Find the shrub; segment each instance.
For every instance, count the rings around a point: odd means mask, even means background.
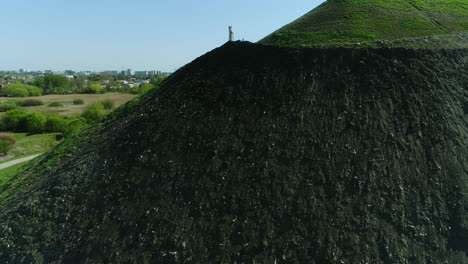
[[[22,105],[24,102],[24,100],[17,100],[13,101],[10,101],[16,104],[18,106],[22,106]]]
[[[84,104],[84,100],[80,99],[74,99],[73,102],[74,105],[80,105]]]
[[[63,107],[63,104],[59,102],[52,102],[47,106],[50,107]]]
[[[39,89],[41,88],[35,86],[25,85],[25,87],[29,93],[29,96],[41,96],[42,94],[42,89]]]
[[[36,106],[40,106],[44,104],[43,103],[41,100],[33,99],[26,99],[28,100],[24,100],[20,105],[24,107]]]
[[[29,96],[29,93],[27,89],[23,85],[19,83],[14,83],[16,84],[11,84],[7,85],[1,89],[1,91],[2,95],[12,97],[25,97]]]
[[[0,155],[4,156],[12,149],[13,145],[11,142],[7,141],[0,140]]]
[[[99,83],[95,82],[90,82],[89,81],[88,86],[84,91],[84,93],[97,94],[102,94],[106,92],[105,88]]]
[[[102,106],[103,104],[104,109],[109,110],[113,109],[115,106],[115,102],[111,100],[108,99],[108,100],[101,101]]]
[[[59,132],[63,133],[66,131],[68,124],[67,120],[66,120],[63,118],[55,116],[49,116],[51,117],[47,117],[45,124],[45,131],[48,132]]]
[[[39,133],[43,131],[44,131],[45,124],[46,122],[46,118],[42,115],[38,113],[28,113],[22,118],[21,118],[17,128],[18,132],[22,132]]]
[[[151,84],[147,84],[145,83],[141,85],[140,88],[139,92],[140,94],[144,94],[150,90],[154,88],[155,87]]]
[[[16,109],[17,107],[16,103],[12,102],[7,102],[9,101],[1,103],[0,104],[0,112],[5,112],[7,111]]]
[[[139,92],[140,92],[138,88],[129,88],[127,91],[128,93],[133,94],[139,94]]]
[[[17,131],[18,129],[19,124],[21,120],[26,114],[26,113],[20,110],[9,110],[3,115],[1,125],[2,123],[2,130],[9,131]]]
[[[101,119],[105,114],[104,105],[103,107],[102,103],[98,102],[87,107],[85,111],[83,112],[82,117],[89,121],[93,121]]]
[[[27,85],[20,83],[13,83],[15,84],[11,84],[7,85],[0,90],[0,94],[4,96],[17,97],[38,96],[42,95],[42,91],[39,87],[28,85]]]

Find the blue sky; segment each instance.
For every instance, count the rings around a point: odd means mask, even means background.
[[[152,70],[173,71],[209,51],[227,42],[227,26],[233,25],[236,38],[255,42],[284,25],[306,13],[320,4],[324,0],[295,0],[283,1],[245,0],[227,1],[205,0],[198,1],[180,0],[134,0],[130,1],[92,0],[71,1],[67,0],[0,0],[1,11],[0,20],[1,29],[0,42],[0,70],[16,70],[21,68],[35,70],[115,70],[130,68],[134,70]]]

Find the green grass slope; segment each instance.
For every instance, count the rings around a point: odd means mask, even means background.
[[[391,40],[438,35],[447,35],[468,32],[468,1],[464,0],[329,0],[302,17],[278,30],[260,41],[261,44],[292,47],[305,46],[340,46],[348,44],[381,40]]]

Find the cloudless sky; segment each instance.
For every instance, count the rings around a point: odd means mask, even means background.
[[[227,26],[232,25],[236,39],[256,42],[282,26],[291,22],[314,8],[325,0],[268,0],[199,0],[83,0],[79,1],[61,0],[0,0],[0,70],[17,70],[21,68],[33,70],[91,70],[95,71],[132,69],[137,70],[152,70],[173,71],[209,51],[224,44],[228,38]]]

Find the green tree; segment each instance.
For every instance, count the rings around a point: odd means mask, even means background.
[[[41,96],[42,94],[42,89],[41,89],[38,87],[37,86],[25,85],[25,87],[29,93],[29,96]]]
[[[45,78],[42,76],[38,76],[40,77],[36,77],[33,82],[34,85],[41,88],[45,87]]]
[[[70,81],[70,88],[73,93],[82,93],[85,89],[86,85],[86,81],[84,77],[80,76],[76,76],[71,80]]]
[[[55,116],[49,116],[46,121],[45,124],[45,131],[48,132],[59,132],[63,133],[66,131],[68,124],[67,120],[66,120],[63,118]]]
[[[1,121],[2,129],[2,130],[9,131],[17,131],[21,120],[26,114],[26,113],[20,110],[9,110],[11,111],[7,111],[2,117],[2,123]]]
[[[88,82],[88,86],[86,90],[85,89],[85,93],[98,94],[102,94],[106,92],[105,88],[99,83],[97,82]]]
[[[29,92],[28,91],[22,84],[18,83],[13,83],[15,84],[11,84],[7,85],[1,89],[1,93],[3,96],[16,97],[25,97],[29,96]]]
[[[34,96],[38,96],[42,95],[42,90],[38,87],[24,84],[20,83],[15,83],[7,85],[1,89],[0,90],[0,95],[12,97],[21,97]]]
[[[35,113],[29,113],[24,116],[19,122],[17,130],[20,132],[24,132],[39,133],[44,131],[45,123],[46,123],[46,119],[43,115],[33,112]]]
[[[69,79],[61,75],[47,74],[43,77],[39,77],[35,79],[34,84],[39,87],[43,89],[44,94],[60,94],[69,93],[71,92],[70,87],[70,83]]]

